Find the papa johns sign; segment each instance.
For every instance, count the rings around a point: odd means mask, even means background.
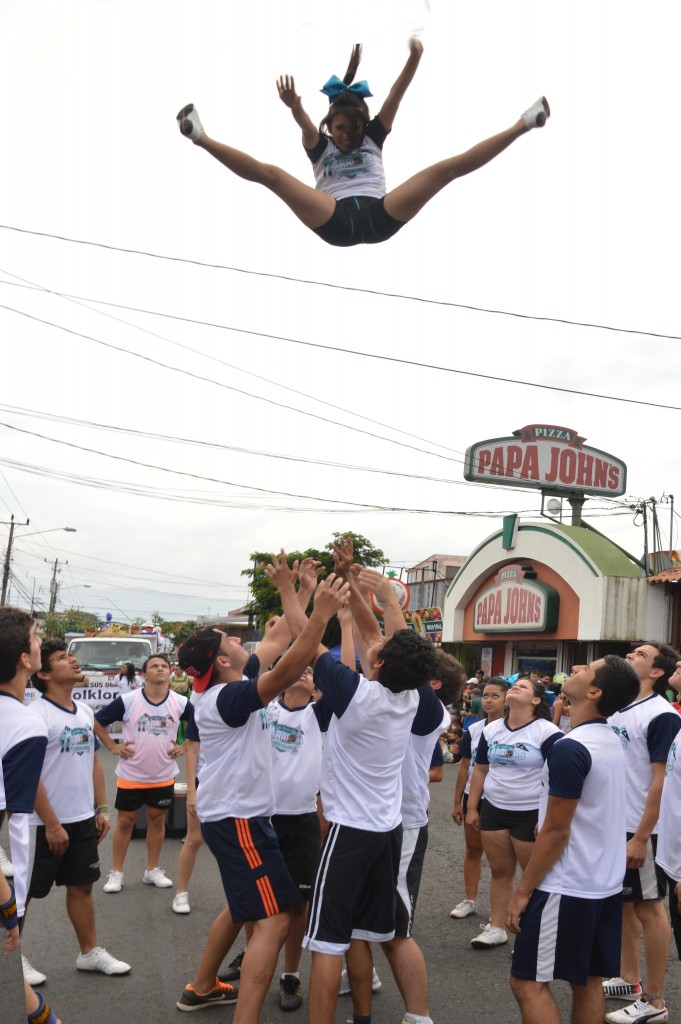
[[[500,483],[512,486],[615,496],[626,492],[626,464],[608,453],[584,445],[584,439],[574,429],[544,424],[532,424],[514,431],[512,437],[490,439],[476,443],[467,449],[465,458],[464,479],[475,482]]]

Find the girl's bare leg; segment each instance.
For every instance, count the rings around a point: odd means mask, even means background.
[[[421,171],[386,195],[384,202],[386,212],[398,221],[407,222],[413,218],[430,199],[455,179],[473,172],[488,163],[510,146],[514,141],[529,130],[521,117],[514,126],[478,144],[464,153],[441,161]]]
[[[243,152],[213,140],[204,133],[194,144],[206,151],[236,175],[246,180],[263,185],[285,202],[291,210],[306,227],[313,229],[319,228],[329,220],[335,209],[335,200],[329,195],[306,185],[277,166],[263,163]]]

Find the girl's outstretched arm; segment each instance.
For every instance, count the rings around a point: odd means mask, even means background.
[[[319,141],[319,130],[313,123],[303,107],[301,97],[296,94],[294,77],[282,76],[277,80],[277,86],[280,99],[291,111],[295,121],[301,129],[303,146],[307,149],[313,149]]]
[[[410,39],[410,54],[404,67],[392,87],[378,115],[385,129],[390,132],[400,104],[417,70],[423,51],[423,45],[419,39],[414,38]]]

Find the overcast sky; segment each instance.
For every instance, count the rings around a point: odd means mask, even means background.
[[[335,529],[364,533],[397,564],[411,565],[435,552],[466,554],[494,529],[503,510],[539,510],[539,494],[464,484],[462,458],[468,445],[538,421],[568,426],[629,464],[628,495],[643,498],[679,490],[678,409],[661,410],[366,357],[372,354],[457,370],[679,406],[679,341],[552,322],[548,318],[679,335],[678,4],[575,0],[571,4],[386,0],[330,6],[309,0],[177,3],[170,0],[5,0],[0,7],[0,76],[3,80],[3,186],[0,195],[0,303],[3,403],[0,409],[0,519],[32,520],[17,536],[13,569],[25,589],[45,600],[51,560],[66,560],[59,606],[77,605],[120,618],[159,612],[168,619],[223,612],[248,596],[240,572],[257,549],[322,547]],[[328,106],[318,89],[332,73],[343,75],[353,41],[365,43],[360,76],[369,79],[375,113],[404,62],[411,27],[422,26],[425,54],[384,148],[389,190],[419,169],[510,125],[543,92],[553,116],[483,170],[450,186],[391,242],[339,250],[323,244],[268,192],[236,178],[178,134],[174,114],[194,101],[208,132],[313,183],[292,115],[277,99],[275,76],[291,72],[315,123]],[[629,511],[602,518],[603,502],[592,501],[593,524],[638,554],[644,540]],[[41,233],[166,256],[174,261],[42,237]],[[124,432],[138,431],[202,442],[193,446]],[[466,309],[461,305],[524,314],[531,320]],[[160,316],[94,303],[92,299],[152,311]],[[25,537],[67,525],[78,531]],[[88,299],[88,309],[63,295]]]

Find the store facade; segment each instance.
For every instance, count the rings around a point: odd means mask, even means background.
[[[669,616],[662,588],[650,587],[640,567],[609,539],[586,527],[565,525],[546,519],[535,522],[511,518],[473,551],[446,592],[443,614],[443,642],[468,662],[475,661],[490,674],[507,675],[536,668],[543,672],[570,671],[571,665],[584,663],[608,653],[625,654],[632,643],[648,639],[669,640]]]

